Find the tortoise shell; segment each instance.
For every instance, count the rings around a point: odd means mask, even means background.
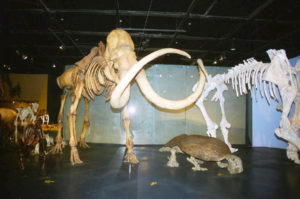
[[[192,157],[206,161],[220,161],[224,159],[226,155],[232,154],[231,153],[229,147],[222,141],[218,139],[210,137],[199,135],[189,135],[183,134],[174,138],[168,142],[165,146],[170,147],[178,146],[183,152],[187,154],[192,156]]]

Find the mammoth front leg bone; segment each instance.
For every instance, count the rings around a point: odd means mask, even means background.
[[[130,120],[129,115],[127,110],[127,106],[126,105],[123,109],[122,113],[123,125],[124,129],[126,133],[126,154],[124,158],[124,162],[132,163],[137,164],[139,162],[133,150],[134,143],[131,137],[130,128]]]
[[[62,136],[63,120],[63,109],[67,95],[66,93],[61,96],[61,104],[58,116],[58,130],[57,135],[55,140],[56,142],[55,146],[48,152],[53,153],[62,153]]]
[[[80,159],[77,148],[76,128],[76,112],[78,105],[83,89],[84,84],[82,79],[78,75],[76,83],[77,81],[76,87],[74,93],[74,99],[73,103],[70,107],[70,113],[68,114],[69,128],[69,133],[70,137],[69,144],[71,150],[70,159],[70,160],[73,165],[76,164],[82,163],[82,161]]]
[[[85,102],[85,114],[83,126],[82,131],[80,137],[80,147],[86,148],[90,148],[89,147],[86,143],[85,139],[85,135],[87,130],[90,125],[89,118],[89,100],[86,98],[84,98]]]

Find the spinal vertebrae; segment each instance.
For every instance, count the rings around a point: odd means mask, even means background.
[[[253,57],[247,60],[242,64],[240,64],[231,69],[229,69],[227,74],[225,75],[224,80],[225,83],[229,83],[231,80],[232,87],[236,92],[237,97],[244,94],[247,94],[249,89],[252,93],[252,88],[257,89],[259,89],[261,96],[266,98],[267,102],[270,103],[270,99],[268,93],[266,85],[267,80],[266,82],[263,77],[266,70],[269,66],[269,64],[265,64],[261,62],[256,61]],[[277,101],[278,101],[278,97],[276,93],[275,86],[272,82],[269,82],[269,90],[271,97]]]

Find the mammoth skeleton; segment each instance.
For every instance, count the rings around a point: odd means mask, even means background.
[[[60,88],[67,88],[68,92],[72,95],[72,102],[68,116],[69,128],[69,133],[70,137],[69,144],[71,150],[70,159],[72,164],[82,163],[78,153],[75,124],[76,116],[76,110],[81,96],[85,97],[86,105],[86,114],[84,120],[83,130],[80,136],[80,145],[87,146],[85,142],[85,132],[88,126],[88,113],[87,109],[89,100],[94,98],[95,95],[100,95],[107,88],[107,95],[106,99],[110,101],[111,107],[115,109],[122,109],[122,114],[123,126],[126,133],[126,153],[124,158],[124,162],[139,163],[133,150],[133,142],[130,131],[130,118],[126,107],[130,97],[130,83],[135,79],[143,95],[153,104],[161,108],[172,110],[182,109],[192,104],[198,99],[202,92],[204,86],[206,73],[202,61],[198,59],[199,75],[199,83],[195,91],[185,99],[174,101],[163,98],[156,93],[152,88],[147,78],[143,67],[152,60],[167,53],[173,53],[188,57],[191,57],[185,52],[180,50],[169,48],[159,50],[152,53],[138,61],[134,49],[134,44],[129,34],[125,30],[117,29],[110,32],[107,38],[106,48],[101,42],[98,47],[94,47],[88,55],[74,65],[74,67],[64,72],[61,76],[57,78],[57,82]],[[58,121],[59,128],[56,140],[57,143],[52,152],[60,152],[61,148],[62,110],[66,97],[66,93],[62,98],[62,104],[59,112]]]

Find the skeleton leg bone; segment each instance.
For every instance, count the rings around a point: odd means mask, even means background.
[[[290,143],[288,143],[287,151],[287,155],[288,159],[292,160],[293,161],[297,164],[300,164],[299,156],[298,153],[299,149],[297,149],[297,147]]]
[[[217,165],[221,168],[225,168],[228,167],[228,163],[222,163],[221,161],[217,161]]]
[[[191,170],[198,171],[206,171],[209,169],[201,167],[200,166],[201,163],[202,165],[203,161],[198,160],[191,156],[190,159],[188,156],[187,161],[188,161],[195,166],[191,168],[193,169]]]
[[[87,130],[90,125],[89,118],[89,100],[86,98],[84,98],[85,102],[85,114],[83,126],[82,131],[80,137],[80,147],[86,148],[90,148],[89,147],[86,143],[85,139],[85,135]]]
[[[130,128],[130,122],[129,115],[127,110],[127,106],[126,105],[123,109],[122,113],[123,125],[124,129],[126,133],[126,150],[127,148],[126,154],[124,158],[124,162],[132,163],[137,164],[139,162],[133,150],[134,143],[131,137]]]
[[[67,95],[66,93],[61,96],[61,104],[58,116],[58,130],[57,135],[55,140],[56,142],[55,146],[53,146],[51,150],[48,152],[53,153],[62,153],[62,136],[63,120],[63,109]]]
[[[79,101],[81,97],[84,85],[83,78],[82,79],[79,75],[76,80],[76,87],[74,93],[74,99],[73,103],[70,107],[70,113],[68,114],[69,128],[69,133],[70,137],[69,144],[71,150],[70,159],[70,160],[73,165],[76,164],[82,163],[82,161],[80,159],[77,148],[76,128],[76,112],[78,105]]]
[[[238,149],[237,148],[233,148],[231,144],[230,142],[229,144],[228,137],[228,128],[232,127],[231,126],[229,122],[228,122],[226,118],[224,106],[225,99],[222,95],[219,99],[220,107],[221,108],[222,118],[220,124],[221,131],[223,135],[224,141],[230,149],[230,150],[232,153],[238,151]]]
[[[212,121],[208,115],[204,106],[202,97],[201,95],[200,100],[197,101],[196,105],[198,106],[202,113],[206,122],[207,128],[207,135],[211,137],[216,137],[216,130],[218,127],[218,125]]]

